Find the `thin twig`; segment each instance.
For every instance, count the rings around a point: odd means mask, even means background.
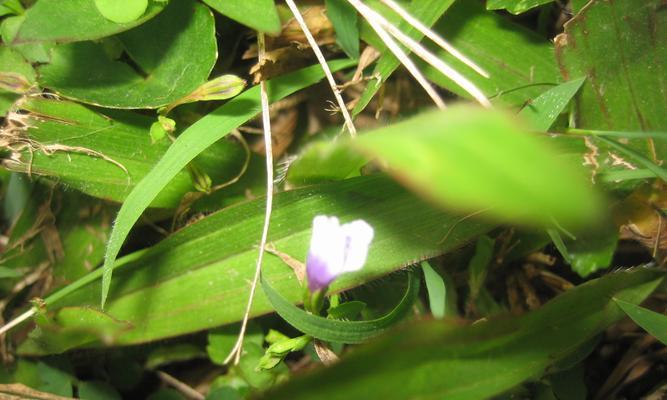
[[[418,68],[401,48],[398,44],[384,28],[378,20],[375,12],[357,0],[348,0],[349,3],[364,17],[371,27],[378,35],[388,48],[399,60],[423,88],[438,107],[442,109],[446,108],[444,101],[424,76]]]
[[[350,3],[359,5],[359,12],[362,8],[366,14],[364,15],[370,24],[369,18],[373,19],[404,45],[421,58],[457,84],[467,92],[481,104],[486,107],[491,107],[491,104],[484,94],[477,86],[439,58],[429,51],[418,42],[407,35],[388,21],[381,15],[369,7],[357,0],[348,0]]]
[[[407,10],[403,9],[400,5],[393,0],[379,0],[390,8],[411,25],[424,35],[430,39],[436,44],[485,78],[489,78],[490,76],[485,70],[461,53],[444,39],[410,14]]]
[[[262,80],[260,83],[260,95],[262,111],[262,120],[263,124],[266,160],[267,186],[265,216],[254,277],[251,285],[250,292],[239,335],[234,347],[229,355],[225,360],[225,364],[233,360],[234,364],[238,364],[242,353],[243,342],[254,297],[261,273],[261,267],[266,246],[273,201],[273,165],[272,142],[270,114],[266,81]],[[264,34],[260,32],[257,37],[258,41],[259,59],[260,64],[264,61],[266,54]]]
[[[185,383],[170,375],[162,371],[156,371],[157,376],[164,382],[170,386],[171,386],[188,398],[196,400],[205,400],[205,396],[194,389]]]
[[[323,70],[345,121],[346,128],[352,137],[356,136],[356,130],[346,105],[341,95],[331,71],[323,55],[319,46],[311,33],[298,8],[293,0],[285,0],[286,3],[290,9],[295,19],[299,25]]]

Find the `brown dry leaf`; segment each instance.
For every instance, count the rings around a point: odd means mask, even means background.
[[[645,187],[636,191],[617,207],[614,214],[620,227],[620,239],[627,239],[636,240],[644,245],[658,262],[663,265],[667,260],[667,220],[662,210],[667,209],[667,194],[663,184],[658,182],[655,186],[649,188]]]

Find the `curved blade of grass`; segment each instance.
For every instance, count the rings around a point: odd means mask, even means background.
[[[321,340],[342,343],[361,343],[382,333],[405,316],[418,296],[420,284],[418,279],[413,272],[409,271],[407,289],[399,304],[387,314],[377,319],[366,321],[344,321],[329,319],[311,314],[297,307],[283,297],[262,277],[261,282],[264,292],[273,307],[280,316],[293,326],[302,332]]]
[[[233,129],[253,118],[261,110],[259,86],[255,86],[239,95],[194,124],[179,136],[156,165],[137,185],[127,197],[118,214],[110,237],[105,255],[101,300],[101,306],[104,307],[110,286],[114,261],[132,227],[144,211],[167,184],[191,161],[199,154],[215,142],[228,134]],[[319,65],[309,67],[273,80],[269,82],[269,91],[270,101],[274,102],[298,90],[314,84],[324,77]],[[355,61],[339,60],[330,63],[332,71],[353,65]]]

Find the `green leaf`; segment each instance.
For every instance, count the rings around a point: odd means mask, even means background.
[[[479,238],[476,244],[475,252],[468,265],[470,295],[472,299],[476,299],[481,290],[484,286],[490,264],[493,258],[493,256],[495,241],[487,236],[485,235]]]
[[[246,0],[240,1],[218,0],[203,0],[206,4],[218,12],[247,26],[262,32],[274,34],[278,33],[281,28],[280,20],[275,5],[274,0]]]
[[[577,169],[559,159],[556,152],[535,136],[525,133],[520,125],[503,113],[471,107],[458,106],[444,111],[430,112],[367,133],[350,142],[350,145],[369,155],[377,157],[387,164],[389,172],[411,189],[442,206],[468,212],[482,212],[486,215],[519,223],[550,225],[554,219],[563,224],[581,225],[596,220],[601,211],[599,198],[578,174]]]
[[[146,11],[141,18],[125,23],[115,23],[105,18],[98,10],[95,4],[95,0],[39,0],[26,12],[24,21],[13,43],[16,44],[32,42],[52,42],[56,41],[60,43],[76,41],[94,40],[109,36],[128,30],[149,20],[163,10],[167,3],[160,1],[151,1]]]
[[[506,10],[514,15],[523,13],[533,8],[549,3],[553,2],[555,0],[488,0],[486,6],[488,10]]]
[[[617,298],[613,298],[614,302],[638,325],[664,344],[667,344],[667,316],[642,307],[636,304]]]
[[[31,65],[23,58],[19,52],[7,46],[0,46],[0,116],[4,116],[15,101],[19,99],[20,95],[26,92],[34,85],[36,77],[35,72]]]
[[[344,179],[353,176],[358,176],[361,169],[364,165],[368,163],[367,157],[353,150],[346,146],[342,146],[338,143],[333,141],[312,142],[303,152],[289,167],[286,177],[287,181],[295,185],[306,185]]]
[[[328,18],[330,19],[336,33],[337,42],[346,54],[353,59],[359,59],[359,38],[358,17],[355,8],[344,0],[326,0],[325,2]]]
[[[403,399],[411,398],[460,400],[490,398],[540,374],[550,365],[563,358],[622,317],[622,311],[612,304],[610,298],[615,294],[635,304],[649,295],[663,279],[664,272],[642,269],[631,272],[616,273],[586,283],[559,296],[540,309],[520,317],[496,318],[466,326],[435,320],[416,322],[397,330],[350,354],[335,365],[295,377],[285,384],[265,394],[262,398],[299,400],[324,398],[332,400],[364,398],[368,393],[369,388],[373,388],[373,397]]]
[[[582,277],[586,277],[595,272],[610,266],[618,243],[618,229],[614,224],[609,224],[603,228],[577,235],[576,240],[569,241],[565,244],[569,253],[569,262],[573,270]]]
[[[78,398],[85,400],[121,400],[122,398],[115,388],[109,384],[101,381],[85,381],[78,384]]]
[[[406,292],[397,306],[386,315],[377,319],[368,321],[344,321],[329,319],[311,314],[295,306],[272,288],[265,278],[260,280],[265,294],[273,307],[280,316],[297,329],[306,334],[324,341],[344,343],[362,343],[380,334],[406,316],[419,293],[419,280],[411,271],[408,275],[408,282]]]
[[[7,147],[15,151],[5,161],[5,166],[12,170],[47,177],[93,196],[118,202],[122,202],[136,185],[146,176],[170,147],[170,142],[164,141],[152,144],[149,133],[152,118],[125,111],[116,111],[103,114],[73,102],[31,97],[21,103],[22,116],[28,125],[28,129],[11,130],[15,134]],[[230,141],[219,141],[198,156],[194,161],[218,183],[225,182],[234,177],[242,168],[246,156],[242,147]],[[150,204],[151,207],[176,208],[185,194],[193,189],[192,177],[186,170],[177,173]],[[29,139],[34,146],[29,149],[22,144]]]
[[[553,44],[534,32],[498,14],[485,10],[480,1],[457,1],[437,23],[433,29],[449,41],[452,45],[490,74],[488,79],[478,74],[443,50],[432,45],[427,46],[439,57],[476,85],[492,102],[514,107],[521,106],[528,101],[537,97],[548,88],[559,83],[558,69],[553,60]],[[471,97],[457,85],[430,66],[421,64],[426,77],[449,91],[466,98]]]
[[[148,0],[95,0],[95,5],[97,9],[103,17],[118,24],[129,23],[136,20],[144,14],[148,6]]]
[[[445,283],[442,277],[431,266],[427,261],[421,262],[421,264],[428,293],[430,309],[434,317],[439,319],[442,318],[446,315],[447,301],[447,291]]]
[[[189,94],[207,80],[217,57],[217,49],[214,18],[208,8],[193,0],[180,0],[173,2],[156,18],[130,31],[117,35],[126,53],[137,66],[111,59],[101,44],[83,42],[60,45],[52,50],[50,63],[38,68],[41,85],[49,88],[63,96],[87,103],[114,108],[156,108],[173,102]]]
[[[567,105],[580,89],[586,78],[580,78],[562,84],[547,91],[525,106],[520,113],[522,117],[534,126],[537,131],[543,132],[548,131]]]
[[[198,121],[181,134],[155,166],[129,194],[120,210],[113,228],[105,256],[101,304],[104,305],[110,286],[113,264],[120,249],[130,230],[143,212],[169,182],[175,176],[193,159],[211,145],[256,115],[261,109],[259,95],[259,87],[256,85]],[[289,74],[269,82],[270,100],[274,102],[300,89],[315,83],[324,77],[318,65]],[[335,61],[330,64],[333,71],[352,65],[349,61]]]
[[[39,390],[61,396],[67,397],[71,397],[73,394],[72,384],[73,378],[69,371],[65,371],[62,369],[71,369],[68,362],[59,362],[63,359],[57,359],[55,363],[57,365],[50,365],[44,362],[39,362],[37,368],[41,382]]]
[[[371,43],[382,55],[375,68],[372,75],[378,77],[378,79],[373,79],[366,87],[353,110],[353,114],[355,115],[363,111],[383,84],[400,65],[400,62],[372,32],[371,37],[376,38],[376,44]],[[411,2],[408,6],[404,7],[411,15],[427,26],[432,26],[454,2],[454,0],[419,0]],[[406,20],[402,20],[394,25],[404,33],[418,41],[422,39],[423,35],[413,27]],[[382,10],[379,2],[375,1],[372,5],[375,10],[379,12]],[[370,32],[370,28],[366,27],[366,32]],[[396,18],[389,18],[390,21]],[[366,41],[369,41],[366,36]]]
[[[661,0],[647,0],[639,6],[632,0],[607,1],[595,0],[589,2],[578,14],[565,25],[565,32],[556,38],[556,53],[562,76],[566,79],[573,77],[586,76],[587,80],[583,87],[577,102],[576,127],[586,129],[629,131],[667,131],[667,98],[664,94],[664,78],[667,74],[667,64],[654,61],[667,59],[667,47],[658,44],[667,43],[667,13],[663,12],[664,4]],[[653,161],[664,160],[667,156],[667,144],[646,140],[630,140],[630,147]]]
[[[4,18],[0,23],[0,33],[2,36],[2,41],[7,45],[22,54],[25,59],[31,62],[40,63],[45,63],[50,60],[49,51],[53,47],[53,43],[37,43],[15,44],[14,41],[20,27],[25,19],[25,15],[21,15]]]
[[[130,254],[117,262],[106,311],[117,320],[130,322],[132,328],[113,338],[116,345],[140,343],[184,334],[240,321],[245,311],[249,283],[254,273],[258,240],[264,217],[264,198],[223,209],[177,232],[150,249]],[[312,220],[315,215],[337,215],[343,222],[363,218],[375,229],[375,236],[365,267],[359,272],[342,276],[332,285],[333,292],[355,287],[420,260],[440,255],[457,247],[490,229],[488,225],[469,219],[461,222],[459,216],[446,214],[421,201],[385,176],[355,178],[330,184],[315,186],[276,194],[269,240],[277,250],[302,261],[307,253],[311,234]],[[99,304],[102,270],[98,269],[45,299],[49,312],[56,312],[66,306],[94,306]],[[301,301],[303,291],[292,270],[280,258],[267,254],[263,264],[263,274],[275,289],[292,302]],[[258,316],[272,311],[270,304],[261,291],[255,298],[250,316]],[[451,230],[446,240],[440,240]]]
[[[235,346],[240,327],[236,324],[233,324],[211,330],[207,335],[208,343],[206,349],[207,354],[212,362],[219,365],[225,365],[225,360]],[[244,343],[253,343],[258,346],[262,346],[264,339],[264,335],[260,326],[252,321],[248,322]]]
[[[147,357],[144,365],[146,369],[153,370],[166,365],[173,363],[188,361],[201,358],[206,358],[206,353],[197,345],[190,343],[178,343],[171,345],[167,344],[156,348]]]

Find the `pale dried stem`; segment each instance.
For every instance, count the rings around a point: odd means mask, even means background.
[[[379,0],[390,8],[411,25],[424,35],[430,39],[436,44],[485,78],[489,78],[490,76],[487,72],[473,61],[461,53],[443,38],[429,28],[420,21],[414,17],[406,10],[393,0]]]
[[[417,67],[386,30],[382,26],[382,24],[378,21],[377,14],[358,0],[348,0],[349,3],[364,17],[371,27],[378,35],[392,53],[393,53],[424,89],[438,107],[442,109],[446,108],[444,101],[428,81]]]
[[[304,34],[307,40],[323,70],[345,121],[345,124],[350,135],[354,137],[357,133],[350,114],[337,86],[336,82],[323,54],[315,39],[312,35],[298,8],[293,0],[286,0],[286,5],[287,4]]]
[[[273,160],[271,126],[268,96],[266,83],[263,79],[260,83],[260,95],[265,147],[267,181],[265,215],[255,272],[251,286],[246,308],[242,321],[239,335],[234,347],[229,355],[225,360],[225,364],[233,360],[234,364],[238,364],[242,353],[243,346],[243,342],[255,293],[257,288],[261,273],[261,267],[266,246],[273,201]],[[259,60],[260,65],[264,61],[266,54],[264,33],[259,32],[257,38],[258,38]]]
[[[205,396],[194,389],[185,383],[170,375],[162,371],[156,371],[157,376],[164,382],[168,385],[173,387],[185,396],[190,399],[197,400],[205,400]]]
[[[369,23],[371,17],[381,26],[418,56],[449,78],[466,91],[482,105],[486,107],[491,107],[491,104],[487,98],[480,89],[476,87],[473,83],[432,53],[425,48],[418,42],[408,36],[378,13],[357,0],[347,0],[352,4],[359,4],[358,11],[364,10],[365,14],[362,13]]]
[[[16,326],[20,324],[30,318],[35,314],[35,312],[34,308],[31,308],[5,325],[1,327],[0,328],[0,336],[4,334]]]

